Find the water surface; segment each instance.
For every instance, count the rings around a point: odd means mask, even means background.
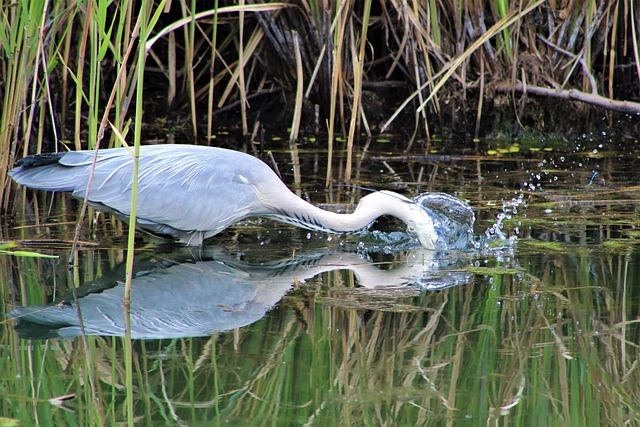
[[[504,236],[491,247],[467,253],[434,253],[417,249],[398,221],[381,220],[369,235],[341,237],[300,230],[266,220],[249,220],[212,239],[204,250],[192,250],[140,236],[136,258],[137,276],[133,287],[134,390],[125,390],[121,306],[127,226],[107,216],[90,211],[73,268],[66,268],[79,205],[67,196],[17,190],[12,207],[16,215],[4,217],[4,240],[21,240],[27,249],[60,257],[48,259],[3,256],[0,262],[4,317],[18,307],[29,307],[25,312],[50,321],[47,326],[9,319],[1,328],[3,385],[2,414],[26,425],[108,425],[125,421],[125,394],[133,392],[137,425],[423,425],[430,424],[613,425],[640,424],[638,355],[640,299],[638,245],[638,205],[640,190],[634,152],[620,141],[584,139],[563,150],[536,141],[529,147],[489,141],[447,157],[448,143],[435,143],[431,152],[416,151],[413,157],[395,157],[391,143],[375,143],[358,149],[353,185],[396,191],[410,197],[426,191],[445,191],[469,202],[477,215],[476,234]],[[273,150],[283,179],[311,202],[339,211],[351,210],[366,190],[336,185],[324,190],[324,153],[305,145],[301,151]],[[75,287],[85,325],[81,328],[73,294]],[[344,157],[339,153],[333,170],[344,171]]]

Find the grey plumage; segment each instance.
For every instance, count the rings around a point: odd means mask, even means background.
[[[154,234],[167,235],[190,245],[200,245],[204,239],[213,236],[238,221],[248,217],[266,216],[313,230],[340,233],[352,233],[365,229],[380,215],[390,215],[401,218],[427,249],[447,249],[437,244],[438,237],[429,214],[421,205],[399,194],[387,191],[374,192],[362,198],[353,214],[337,214],[319,209],[294,195],[266,164],[255,157],[236,151],[219,148],[188,145],[157,145],[140,147],[140,156],[137,207],[137,227]],[[75,197],[84,198],[92,166],[95,151],[77,151],[58,154],[31,156],[21,160],[9,174],[18,183],[38,190],[70,192]],[[92,204],[106,208],[125,217],[129,217],[132,187],[133,157],[129,148],[99,150],[93,179],[88,199]]]

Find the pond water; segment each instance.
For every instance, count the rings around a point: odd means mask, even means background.
[[[429,191],[446,192],[469,202],[476,214],[476,235],[504,237],[477,251],[438,253],[420,250],[398,222],[383,218],[368,235],[336,236],[302,230],[266,220],[246,221],[212,239],[205,248],[195,250],[139,236],[132,293],[133,388],[125,388],[123,292],[126,226],[112,217],[90,210],[72,267],[67,267],[80,204],[67,196],[20,190],[12,196],[11,213],[3,221],[3,240],[21,240],[24,250],[59,256],[55,259],[9,256],[0,257],[3,319],[11,312],[20,320],[7,319],[0,330],[2,378],[0,415],[22,425],[112,425],[126,421],[126,398],[133,396],[136,425],[492,425],[640,425],[640,298],[638,153],[631,142],[587,137],[564,150],[540,141],[517,145],[483,141],[473,150],[450,149],[450,142],[434,143],[426,156],[423,150],[401,158],[389,153],[400,152],[392,142],[374,142],[357,150],[351,187],[324,188],[325,154],[309,144],[296,151],[272,150],[284,180],[308,200],[337,212],[352,209],[368,187],[396,191],[410,197]],[[334,165],[336,176],[344,171],[345,155],[338,152]],[[73,294],[80,300],[81,326]]]

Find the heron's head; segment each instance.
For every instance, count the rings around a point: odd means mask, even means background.
[[[423,247],[430,250],[442,249],[438,242],[439,237],[434,226],[434,222],[428,211],[422,208],[420,204],[397,193],[385,190],[382,190],[371,194],[362,199],[362,205],[371,205],[378,213],[391,215],[400,218],[407,226],[407,231],[411,234],[417,237]]]
[[[439,242],[439,237],[434,226],[434,222],[428,212],[411,200],[407,200],[407,208],[409,215],[403,219],[407,226],[407,232],[415,236],[423,247],[430,250],[436,250],[441,249],[441,242]]]

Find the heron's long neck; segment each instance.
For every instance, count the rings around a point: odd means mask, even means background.
[[[412,219],[408,201],[403,196],[388,192],[374,192],[362,198],[355,211],[350,214],[340,214],[327,211],[312,205],[292,194],[288,195],[283,205],[273,207],[276,212],[274,217],[279,220],[317,231],[340,233],[351,233],[366,229],[378,216],[389,215],[397,217],[407,223]]]

